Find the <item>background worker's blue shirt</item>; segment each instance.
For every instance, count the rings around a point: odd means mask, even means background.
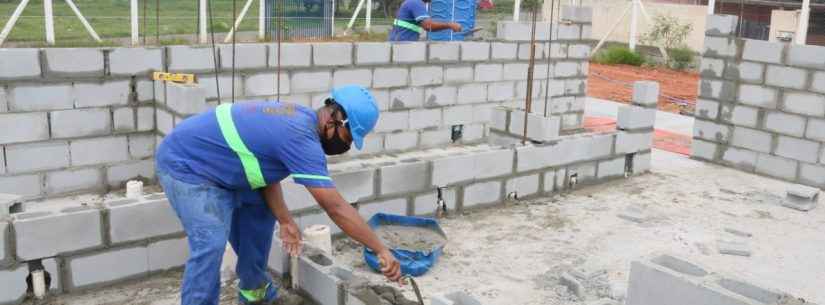
[[[396,19],[405,21],[416,24],[420,26],[420,22],[426,19],[430,18],[425,3],[421,0],[405,0],[398,10]],[[389,35],[389,41],[419,41],[419,33],[408,29],[397,26],[394,25]]]
[[[317,130],[318,119],[314,111],[306,107],[289,103],[270,101],[253,101],[233,105],[231,112],[237,130],[246,147],[257,157],[267,185],[280,181],[292,174],[295,182],[310,187],[334,187],[333,182],[329,179],[325,155],[321,146]],[[162,142],[156,155],[158,169],[179,180],[194,184],[209,184],[232,190],[241,191],[244,197],[252,197],[259,192],[252,192],[239,157],[228,145],[221,132],[214,109],[184,120]]]

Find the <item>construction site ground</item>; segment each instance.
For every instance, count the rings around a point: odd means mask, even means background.
[[[449,239],[443,256],[431,271],[417,280],[426,297],[437,292],[465,291],[476,297],[484,304],[585,304],[603,297],[623,299],[628,283],[630,262],[657,253],[670,253],[701,265],[712,271],[740,278],[757,285],[783,291],[816,303],[825,303],[825,292],[821,289],[825,279],[825,237],[821,230],[825,224],[825,208],[820,207],[809,212],[801,212],[780,206],[788,183],[690,159],[680,154],[654,149],[651,173],[546,197],[507,203],[501,206],[452,215],[439,221]],[[61,295],[41,304],[178,304],[180,271],[157,275],[128,284],[94,290],[83,294]],[[369,270],[363,261],[361,247],[346,238],[335,242],[334,248],[336,260],[377,282],[384,282],[383,278]],[[559,283],[561,273],[577,269],[596,277],[584,283],[584,293],[578,298]],[[718,254],[717,240],[740,241],[748,244],[752,252],[750,257]],[[630,207],[638,208],[647,220],[638,223],[618,217]],[[223,303],[235,304],[237,296],[230,283],[224,283]],[[728,233],[728,228],[753,234],[750,238]],[[411,287],[404,287],[405,293],[411,300],[414,296]]]

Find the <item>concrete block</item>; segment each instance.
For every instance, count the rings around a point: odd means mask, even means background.
[[[225,102],[227,98],[231,98],[232,94],[233,83],[231,75],[219,75],[217,82],[214,75],[208,75],[200,76],[198,80],[199,84],[199,87],[205,90],[205,95],[207,99],[218,99],[218,89],[220,90],[221,98]],[[243,77],[239,75],[234,79],[235,97],[240,97],[245,96],[244,91]],[[268,85],[271,87],[275,87],[275,82]]]
[[[576,179],[578,184],[589,184],[593,182],[596,178],[597,165],[596,162],[590,162],[588,163],[580,164],[572,166],[567,169],[568,174],[567,181],[571,181],[571,177],[576,174]]]
[[[758,122],[759,112],[760,112],[758,108],[749,107],[745,106],[738,105],[733,107],[730,116],[730,122],[736,125],[749,127],[754,128],[757,126]]]
[[[736,91],[736,87],[733,82],[724,81],[716,80],[708,80],[704,79],[700,81],[699,92],[699,97],[719,100],[724,101],[733,101]]]
[[[788,53],[786,64],[803,68],[808,68],[825,69],[825,50],[823,47],[814,45],[803,45],[791,44]],[[779,42],[774,44],[780,44]]]
[[[174,118],[172,114],[167,111],[161,109],[157,109],[156,113],[156,117],[157,129],[162,135],[169,135],[174,127]]]
[[[725,58],[731,58],[737,55],[738,48],[734,39],[729,37],[718,37],[706,36],[704,43],[704,49],[702,53],[703,55],[708,57]]]
[[[306,215],[302,215],[297,221],[299,228],[303,231],[309,227],[315,225],[324,225],[329,227],[331,235],[339,235],[342,231],[331,219],[326,213],[322,212],[320,213]]]
[[[425,191],[430,185],[427,180],[429,176],[427,162],[411,161],[388,166],[384,166],[379,169],[381,177],[380,186],[380,195],[390,195],[410,192]]]
[[[508,41],[531,41],[531,25],[529,22],[509,21],[502,21],[497,23],[496,37],[501,40]],[[550,38],[548,31],[549,26],[547,22],[537,22],[536,26],[535,39],[539,41],[546,40]]]
[[[259,73],[246,76],[244,83],[244,92],[247,97],[266,96],[275,96],[277,88],[274,84],[276,84],[276,73]],[[287,73],[280,73],[280,94],[290,94],[290,80]]]
[[[718,118],[720,104],[715,101],[703,99],[698,99],[696,106],[695,112],[695,116],[706,119],[714,120]]]
[[[67,75],[71,74],[72,76],[85,75],[103,76],[104,66],[104,57],[103,50],[98,48],[45,48],[43,51],[46,62],[45,66],[48,75]]]
[[[298,211],[308,209],[312,207],[316,207],[316,201],[307,190],[305,186],[296,183],[291,179],[284,179],[281,183],[285,201],[290,211]]]
[[[478,82],[488,82],[501,81],[503,78],[503,68],[502,64],[478,64],[475,68],[475,75],[474,79]]]
[[[290,272],[290,256],[284,250],[282,241],[278,238],[278,228],[276,228],[272,238],[272,242],[269,255],[268,264],[268,268],[272,271],[278,276],[282,276]]]
[[[452,156],[444,158],[440,158],[432,161],[432,173],[431,185],[434,187],[443,187],[453,185],[460,182],[470,181],[475,178],[478,172],[475,167],[478,163],[475,154],[471,154],[465,155]]]
[[[8,110],[14,112],[42,111],[53,110],[70,109],[74,107],[73,92],[72,86],[67,84],[56,84],[54,85],[32,85],[10,86],[8,96]]]
[[[135,85],[136,98],[138,102],[149,102],[155,100],[155,92],[154,85],[155,87],[154,81],[144,80],[138,80]]]
[[[153,156],[155,151],[155,140],[154,135],[150,134],[133,134],[128,136],[129,153],[132,158],[136,159],[147,158]]]
[[[565,62],[559,62],[555,63],[554,68],[554,76],[563,78],[576,76],[581,73],[579,63],[577,62],[563,61]]]
[[[561,19],[565,21],[569,21],[573,23],[592,23],[593,10],[589,7],[579,6],[565,5],[567,6],[562,6]]]
[[[462,141],[463,143],[478,142],[484,139],[489,135],[486,127],[482,124],[473,124],[471,125],[464,125]]]
[[[474,177],[478,179],[482,179],[508,175],[513,172],[513,159],[514,151],[507,149],[503,149],[501,150],[495,150],[487,152],[483,152],[475,153]]]
[[[26,264],[22,264],[12,268],[0,270],[0,281],[4,281],[4,289],[0,290],[0,303],[5,304],[18,304],[23,302],[27,295],[27,289],[26,278],[29,274],[29,270]]]
[[[810,86],[809,90],[821,93],[825,93],[825,72],[821,72],[817,71],[818,72],[814,72],[811,86]]]
[[[233,47],[231,44],[219,45],[220,65],[221,69],[226,70],[231,70],[233,66],[233,55],[234,57],[234,67],[237,69],[245,69],[266,68],[268,64],[267,61],[267,45],[263,44],[237,44]],[[283,65],[283,56],[282,58],[282,67]]]
[[[418,88],[402,88],[400,89],[395,89],[390,91],[390,108],[393,109],[418,108],[423,106],[423,90]]]
[[[728,61],[725,71],[725,78],[731,80],[740,80],[745,82],[756,83],[758,84],[763,82],[764,78],[765,64],[752,62],[745,62],[737,63],[732,61]]]
[[[372,84],[372,71],[369,69],[347,69],[345,70],[336,70],[333,75],[333,87],[337,87],[347,85],[360,85],[369,88]]]
[[[802,69],[782,66],[768,65],[765,78],[765,83],[769,85],[793,89],[805,89],[807,82],[807,71]]]
[[[9,173],[17,173],[30,172],[61,168],[69,166],[69,154],[68,143],[64,141],[56,141],[52,142],[44,142],[28,144],[10,145],[6,147],[6,167]]]
[[[457,100],[457,88],[450,86],[438,86],[424,89],[424,107],[434,107],[450,105],[456,104]]]
[[[384,42],[375,43],[361,42],[355,43],[356,53],[356,65],[373,64],[386,64],[390,62],[391,54],[391,44]]]
[[[816,140],[821,142],[825,142],[825,120],[809,118],[808,121],[805,137],[811,139]]]
[[[282,43],[280,47],[281,49],[281,67],[306,67],[311,66],[312,52],[312,45],[305,43]],[[268,65],[270,68],[277,67],[278,63],[278,46],[275,44],[268,44]]]
[[[491,42],[491,59],[496,60],[514,60],[517,58],[518,48],[518,44],[514,43],[500,42]]]
[[[796,160],[812,163],[816,163],[819,158],[820,144],[819,142],[810,141],[786,136],[778,136],[778,143],[776,147],[775,154],[784,157]]]
[[[147,275],[149,268],[147,258],[147,248],[143,247],[128,248],[69,258],[66,263],[71,272],[68,278],[69,282],[67,288],[70,292],[127,279],[141,277]],[[101,266],[108,266],[102,269]]]
[[[5,220],[0,221],[0,267],[10,262],[14,255],[12,250],[10,246],[10,223]],[[5,209],[8,207],[2,207]]]
[[[171,110],[180,115],[188,115],[197,114],[206,110],[207,109],[206,98],[206,90],[203,88],[195,86],[182,85],[173,83],[167,83],[166,88],[166,104],[169,108]]]
[[[694,127],[694,138],[700,138],[720,143],[727,143],[729,139],[731,132],[731,127],[727,125],[714,123],[715,122],[700,120],[695,120]]]
[[[377,153],[383,151],[384,143],[384,135],[380,134],[371,133],[365,137],[364,141],[364,145],[361,150],[350,150],[348,153],[353,156],[364,155]]]
[[[431,296],[431,305],[481,305],[482,303],[465,292],[461,291],[455,291],[457,292],[445,293],[447,294],[441,293]]]
[[[784,179],[791,180],[795,179],[797,170],[798,162],[793,160],[787,159],[766,154],[760,153],[757,158],[756,168],[756,172],[767,175]]]
[[[148,272],[163,271],[176,268],[183,267],[189,256],[189,248],[187,238],[183,237],[181,238],[169,239],[150,243],[147,249]]]
[[[501,79],[508,80],[527,80],[528,64],[524,63],[508,63],[503,65],[503,78]]]
[[[458,104],[478,103],[482,103],[487,101],[487,84],[479,83],[470,83],[458,87]]]
[[[472,82],[474,78],[474,68],[471,66],[446,66],[444,70],[444,83],[448,84],[461,83],[465,83]]]
[[[463,125],[471,123],[473,119],[472,105],[464,105],[462,106],[457,106],[447,107],[443,108],[443,124],[448,126],[453,125]]]
[[[802,137],[805,130],[805,118],[801,116],[782,113],[780,112],[768,112],[765,117],[765,129],[793,136]]]
[[[750,248],[746,243],[742,242],[731,241],[717,240],[717,244],[718,252],[721,254],[733,255],[738,256],[747,256],[745,257],[751,256],[751,252]]]
[[[438,85],[443,82],[443,68],[440,66],[424,66],[422,67],[412,67],[410,73],[410,86],[416,86]]]
[[[109,70],[112,75],[143,75],[148,74],[154,71],[164,71],[164,49],[160,48],[115,48],[108,53],[109,63]]]
[[[392,44],[392,63],[411,63],[426,62],[426,52],[427,44],[424,42],[408,42],[404,43],[396,43]]]
[[[29,197],[39,196],[42,192],[42,180],[40,175],[36,174],[32,174],[30,175],[24,175],[0,177],[0,193],[14,194],[18,196]]]
[[[569,95],[584,96],[586,88],[586,84],[585,80],[581,79],[569,79],[564,81],[564,95]],[[557,91],[551,91],[554,92],[559,92]]]
[[[376,68],[374,72],[373,87],[376,88],[381,88],[400,87],[408,85],[409,72],[407,68]]]
[[[15,214],[13,222],[17,256],[20,260],[25,261],[55,256],[58,254],[103,246],[100,210],[85,207],[67,208],[60,213],[34,212]]]
[[[442,112],[441,108],[435,108],[431,109],[415,109],[410,111],[410,128],[415,130],[424,128],[440,126],[442,122]]]
[[[155,178],[155,161],[150,159],[151,160],[142,160],[133,162],[117,164],[110,166],[106,169],[106,181],[108,185],[114,188],[120,188],[125,187],[125,183],[130,180],[147,180],[145,179],[154,180]]]
[[[817,199],[817,197],[820,191],[816,188],[798,184],[794,184],[789,186],[786,191],[788,197],[789,196],[797,197],[801,199],[813,200]]]
[[[94,190],[103,188],[103,178],[101,170],[97,168],[89,168],[85,169],[71,169],[63,171],[51,172],[46,173],[45,180],[45,191],[47,195],[69,193],[77,192],[81,191]]]
[[[91,136],[111,134],[112,130],[112,115],[108,108],[91,108],[85,109],[55,111],[51,113],[51,133],[53,138],[67,138]]]
[[[644,133],[633,133],[621,132],[617,135],[615,147],[615,152],[623,154],[632,153],[648,150],[652,147],[652,132]]]
[[[515,83],[511,81],[509,82],[500,82],[490,83],[487,88],[488,90],[487,95],[489,101],[494,102],[500,102],[512,100],[515,96]]]
[[[706,57],[701,59],[701,62],[699,70],[701,76],[705,77],[718,78],[722,78],[725,68],[726,64],[725,60]]]
[[[413,209],[414,215],[421,216],[435,214],[437,207],[438,209],[437,202],[438,202],[437,191],[433,191],[424,195],[416,196],[413,201],[414,206]],[[456,190],[455,188],[447,188],[442,191],[442,198],[447,206],[448,211],[455,211],[457,203]]]
[[[41,76],[41,70],[39,60],[39,49],[25,49],[5,48],[0,50],[0,79],[37,78]]]
[[[462,208],[471,208],[476,206],[496,203],[502,200],[501,189],[501,182],[497,181],[491,181],[489,182],[475,183],[464,188],[463,200],[463,204]]]
[[[393,151],[404,150],[408,150],[414,148],[418,145],[418,131],[406,131],[404,132],[397,132],[386,135],[385,140],[385,150]]]
[[[183,228],[175,212],[167,199],[145,201],[141,201],[125,199],[125,200],[110,201],[105,203],[107,209],[109,213],[109,234],[112,243],[119,243],[146,239],[168,235],[177,234],[183,232]]]
[[[121,108],[113,109],[112,114],[113,118],[114,132],[126,132],[135,131],[135,109],[128,107],[123,107]]]
[[[784,106],[784,110],[790,112],[804,115],[821,117],[825,116],[825,97],[821,95],[813,94],[802,92],[786,91],[783,96]]]
[[[460,42],[461,52],[461,61],[465,62],[476,61],[485,61],[489,60],[490,56],[490,42]]]
[[[320,71],[316,72],[297,72],[293,73],[290,85],[291,85],[290,92],[293,93],[326,92],[330,90],[332,81],[332,74],[328,71]]]
[[[705,35],[712,36],[730,36],[734,35],[736,30],[737,26],[738,17],[733,15],[708,15],[706,19],[706,26]]]
[[[789,186],[786,192],[786,196],[782,201],[783,206],[798,210],[807,212],[815,208],[819,200],[818,196],[820,192],[818,188],[797,184]]]
[[[571,44],[568,48],[567,55],[568,53],[569,58],[578,59],[587,59],[590,57],[592,49],[591,45],[587,44]],[[551,45],[551,57],[553,54],[553,48]]]
[[[167,53],[167,58],[168,70],[177,72],[184,71],[210,71],[214,69],[215,61],[214,57],[219,55],[213,53],[211,48],[200,46],[199,47],[179,45],[181,46],[170,46],[166,47]]]
[[[623,130],[648,129],[653,127],[656,117],[656,108],[644,108],[636,106],[621,106],[618,110],[617,128]]]
[[[782,54],[786,44],[784,43],[771,42],[751,39],[746,39],[744,45],[742,56],[743,60],[778,64],[782,63]]]
[[[772,134],[759,130],[741,127],[734,127],[731,144],[738,147],[765,153],[770,153],[772,145]]]
[[[114,82],[94,83],[76,83],[74,87],[74,100],[75,106],[79,108],[84,107],[95,107],[112,106],[127,105],[129,102],[131,89],[129,81],[112,81]]]
[[[777,90],[772,88],[765,87],[757,85],[752,85],[744,84],[739,87],[739,101],[744,104],[764,108],[776,109],[777,104]]]
[[[561,40],[580,40],[581,34],[581,26],[577,24],[557,24],[554,29],[555,30],[554,35],[556,39]]]
[[[637,154],[636,155],[633,162],[633,173],[642,173],[649,172],[651,168],[651,157],[652,157],[650,152],[647,153]]]
[[[530,56],[530,50],[531,46],[528,42],[519,44],[518,59],[521,60],[529,60]],[[544,50],[546,46],[545,44],[535,44],[535,60],[543,60],[543,57],[547,52]],[[544,66],[537,63],[535,71],[546,71],[546,65],[543,69],[539,66]]]
[[[409,122],[410,118],[409,111],[396,111],[394,112],[384,112],[380,113],[379,120],[374,128],[375,132],[389,132],[394,131],[405,130],[409,128]]]
[[[425,130],[420,133],[419,142],[419,147],[440,147],[453,142],[452,137],[452,132],[451,128],[440,128],[442,129],[430,130]]]
[[[437,62],[455,62],[459,60],[460,45],[457,43],[446,42],[444,43],[429,43],[429,61],[434,63]]]
[[[483,124],[488,123],[491,117],[491,111],[495,104],[482,104],[480,105],[475,105],[473,108],[473,123]]]
[[[597,171],[599,179],[606,178],[622,177],[625,173],[625,157],[621,157],[615,159],[604,161],[600,161],[598,164],[598,171]]]
[[[530,175],[512,178],[507,180],[505,184],[505,194],[507,195],[515,192],[518,196],[520,198],[526,197],[537,194],[539,191],[539,174]]]
[[[527,117],[528,121],[527,128],[527,137],[535,141],[551,141],[557,139],[559,135],[561,126],[561,121],[558,116],[550,117],[545,117],[541,115],[530,113]],[[524,128],[524,111],[512,111],[510,118],[510,125],[509,127],[510,133],[516,135],[523,134]]]
[[[801,163],[800,165],[799,182],[803,183],[816,186],[822,188],[825,184],[825,166],[815,165],[805,163]]]
[[[364,204],[359,204],[358,210],[360,215],[366,220],[368,220],[373,216],[378,213],[383,213],[399,215],[407,215],[407,207],[408,203],[406,198],[401,198],[397,199],[394,199]]]
[[[651,107],[655,108],[657,104],[660,90],[658,82],[648,81],[636,81],[633,85],[633,93],[632,100],[633,104],[645,107]]]
[[[691,157],[712,161],[715,160],[717,153],[718,149],[718,145],[714,143],[700,140],[694,138],[691,145]]]
[[[0,86],[0,113],[3,113],[8,112],[9,108],[8,107],[8,95],[4,86]]]
[[[317,43],[312,44],[313,50],[313,64],[316,66],[335,66],[352,65],[352,51],[353,45],[350,43]]]
[[[331,174],[337,189],[341,194],[344,199],[348,202],[358,202],[371,197],[375,195],[374,185],[375,175],[375,170],[371,169],[366,170],[362,170]]]
[[[509,123],[508,118],[510,114],[510,110],[503,107],[495,107],[491,110],[490,129],[495,129],[503,132],[507,132]]]
[[[110,137],[83,139],[71,141],[70,145],[71,161],[72,166],[78,166],[96,164],[111,163],[129,160],[127,137],[123,136],[121,137]]]

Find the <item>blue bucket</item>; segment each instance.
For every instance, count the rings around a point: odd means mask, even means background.
[[[400,264],[402,274],[416,277],[424,274],[433,267],[443,252],[444,245],[442,244],[428,251],[415,251],[404,249],[389,249]],[[446,235],[434,219],[421,217],[405,216],[378,213],[369,219],[368,225],[374,230],[383,225],[390,225],[416,227],[425,228],[433,231],[442,236],[446,239]],[[376,272],[380,272],[379,261],[377,256],[371,249],[364,247],[364,258],[368,266]]]

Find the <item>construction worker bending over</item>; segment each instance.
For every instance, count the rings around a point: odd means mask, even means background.
[[[301,234],[284,200],[280,181],[291,176],[295,182],[304,186],[332,220],[350,237],[370,248],[386,263],[382,273],[392,281],[400,279],[400,266],[386,246],[378,239],[358,213],[338,192],[328,174],[325,155],[337,155],[348,151],[352,143],[361,150],[364,138],[375,126],[379,112],[373,97],[367,89],[359,86],[345,86],[334,90],[324,106],[315,111],[299,105],[276,101],[255,101],[236,104],[226,104],[183,121],[160,144],[156,157],[158,178],[188,237],[190,256],[186,264],[181,288],[182,304],[218,304],[220,291],[220,268],[226,243],[230,242],[238,257],[236,272],[240,280],[239,300],[244,304],[273,302],[277,296],[277,288],[267,273],[267,263],[276,218],[280,226],[279,235],[288,253],[298,256],[301,246]]]
[[[388,37],[390,41],[418,41],[421,33],[425,31],[438,31],[450,29],[455,32],[461,32],[462,28],[458,23],[452,22],[441,22],[433,21],[428,14],[425,3],[428,3],[432,0],[405,0],[399,8],[390,33]]]

